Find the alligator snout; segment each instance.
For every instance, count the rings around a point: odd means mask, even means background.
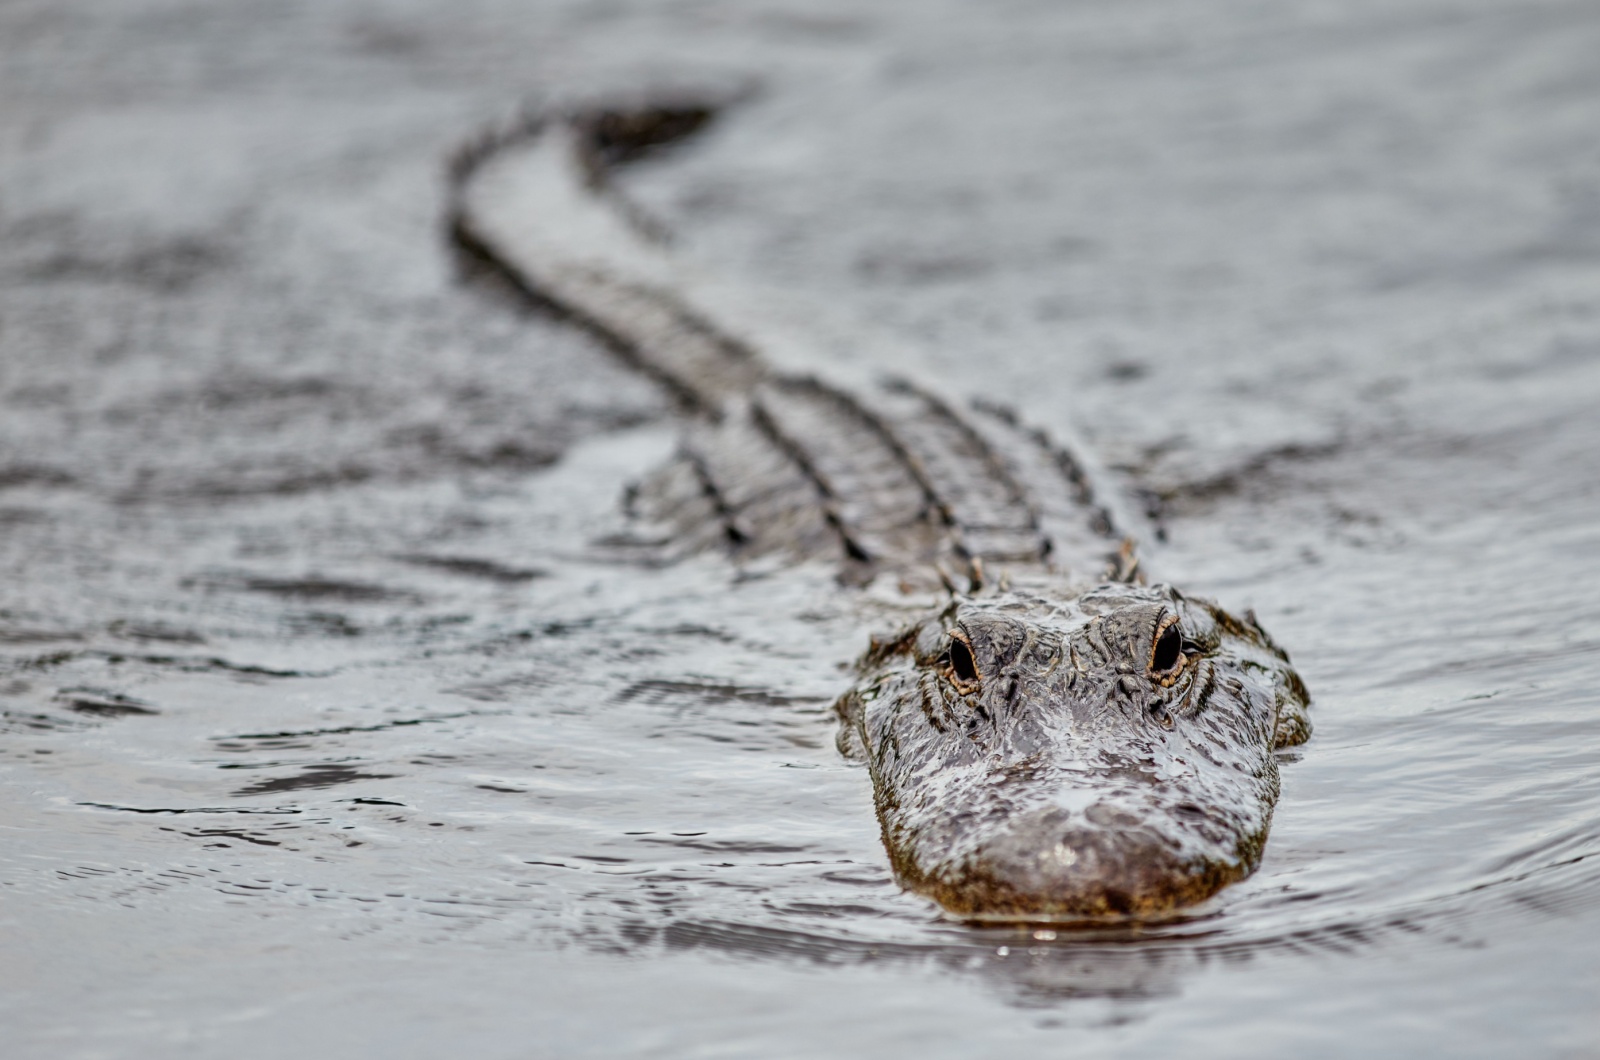
[[[1168,822],[1142,821],[1129,814],[1114,813],[1124,821],[1100,827],[1054,807],[1012,819],[1000,826],[933,887],[933,895],[948,911],[973,919],[1032,920],[1097,920],[1156,917],[1203,900],[1250,871],[1247,859],[1209,856],[1176,838]]]

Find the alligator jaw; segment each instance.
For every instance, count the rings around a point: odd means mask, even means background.
[[[950,914],[967,920],[1073,923],[1164,919],[1201,902],[1253,871],[1266,831],[1244,838],[1233,852],[1185,853],[1170,823],[1153,816],[1127,828],[1099,828],[1052,808],[1010,822],[960,860],[923,862],[910,850],[898,873],[905,885],[934,899]]]

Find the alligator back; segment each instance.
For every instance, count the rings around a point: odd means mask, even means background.
[[[691,415],[678,456],[631,495],[635,513],[666,523],[686,548],[723,548],[739,559],[779,556],[836,559],[842,581],[862,585],[885,573],[909,590],[939,585],[968,591],[991,579],[1069,578],[1078,582],[1130,579],[1137,569],[1130,542],[1119,531],[1078,458],[1000,406],[958,402],[925,379],[858,375],[845,380],[817,365],[792,374],[775,369],[763,353],[793,338],[745,312],[751,301],[673,259],[605,180],[620,129],[649,132],[683,113],[668,109],[628,115],[597,112],[534,124],[486,152],[461,182],[454,221],[457,240],[503,271],[519,289],[589,328],[638,368],[665,384]]]
[[[648,240],[604,184],[604,164],[618,129],[650,134],[650,115],[589,115],[546,125],[486,155],[460,190],[456,238],[521,289],[585,324],[677,394],[692,417],[676,458],[632,494],[635,511],[669,524],[686,548],[724,548],[738,559],[831,557],[846,583],[886,582],[910,594],[934,589],[937,602],[910,625],[874,639],[857,664],[856,682],[836,703],[840,750],[869,767],[885,847],[898,878],[959,916],[977,919],[1071,920],[1163,916],[1249,874],[1259,861],[1279,787],[1275,749],[1306,739],[1308,695],[1285,655],[1256,623],[1165,585],[1137,586],[1137,563],[1079,460],[1006,412],[980,403],[964,407],[926,381],[820,369],[824,356],[788,358],[804,368],[782,371],[788,335],[741,316],[751,299],[705,280]]]

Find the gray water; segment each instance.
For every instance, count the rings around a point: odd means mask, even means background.
[[[0,1016],[8,1057],[1087,1055],[1596,1055],[1600,1046],[1600,234],[1600,8],[1584,2],[1104,3],[358,3],[13,2],[0,9]],[[617,498],[672,449],[671,403],[587,337],[464,278],[442,232],[447,157],[517,106],[692,86],[742,97],[703,137],[628,173],[625,188],[694,261],[859,323],[855,347],[819,344],[819,357],[873,358],[873,334],[916,345],[932,374],[1087,437],[1122,489],[1151,503],[1154,564],[1176,584],[1258,612],[1312,687],[1316,736],[1292,756],[1262,869],[1179,923],[1102,934],[963,927],[893,885],[877,836],[866,774],[837,758],[828,706],[878,615],[816,568],[742,579],[715,555],[661,568],[629,555]]]

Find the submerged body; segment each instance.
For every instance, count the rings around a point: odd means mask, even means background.
[[[1255,869],[1279,789],[1275,750],[1308,737],[1307,692],[1286,658],[1257,623],[1163,585],[1146,585],[1134,548],[1094,490],[1080,458],[993,405],[951,401],[921,380],[836,380],[776,371],[757,354],[760,345],[716,324],[716,309],[739,304],[689,274],[639,234],[604,188],[605,166],[702,123],[702,108],[660,108],[629,113],[605,112],[523,129],[468,153],[460,169],[454,231],[460,246],[526,294],[577,318],[678,394],[693,418],[678,456],[630,497],[634,513],[669,527],[676,549],[721,548],[743,563],[832,557],[844,586],[888,585],[910,599],[936,600],[919,619],[875,637],[857,665],[857,681],[837,702],[840,750],[869,767],[886,850],[899,880],[959,916],[976,919],[1075,920],[1158,916],[1197,902]]]

